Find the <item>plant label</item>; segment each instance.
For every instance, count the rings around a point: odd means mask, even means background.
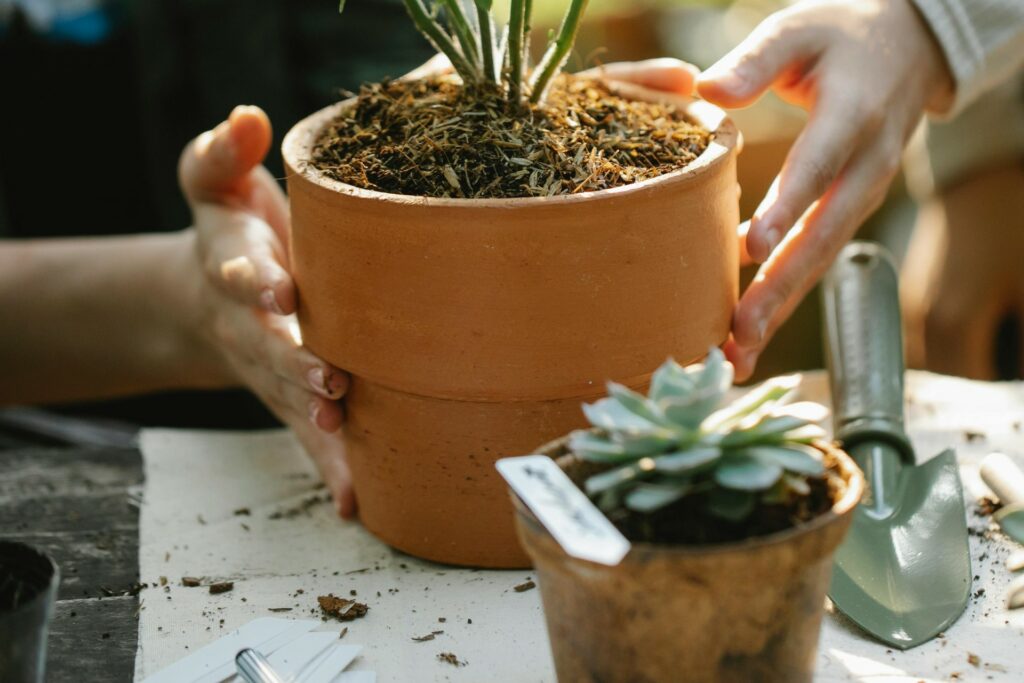
[[[560,545],[571,556],[610,566],[616,566],[630,550],[630,543],[555,463],[551,458],[541,454],[497,460],[496,467],[509,485]]]

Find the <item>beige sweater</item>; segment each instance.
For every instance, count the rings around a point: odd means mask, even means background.
[[[955,81],[956,95],[952,110],[929,125],[927,140],[930,162],[930,177],[917,176],[926,182],[912,182],[916,195],[934,191],[983,166],[1015,159],[1024,159],[1024,0],[913,0],[933,31],[944,52]]]

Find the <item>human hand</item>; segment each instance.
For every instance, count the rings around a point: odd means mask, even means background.
[[[808,0],[770,16],[747,39],[697,79],[697,90],[704,99],[729,109],[749,106],[771,88],[785,100],[810,111],[809,121],[790,151],[777,178],[750,222],[740,227],[741,252],[746,262],[762,263],[759,272],[738,303],[734,316],[732,336],[725,348],[740,381],[750,376],[766,343],[832,263],[839,250],[883,200],[889,184],[898,170],[902,149],[926,110],[941,111],[948,107],[952,92],[951,76],[940,49],[909,0]]]
[[[912,366],[952,375],[987,380],[997,379],[996,342],[1000,326],[1008,316],[1024,316],[1024,271],[1021,267],[1021,256],[1024,252],[1024,170],[1017,163],[989,168],[954,185],[922,207],[901,274],[901,294],[906,332],[908,360]],[[1024,367],[1024,343],[1015,348],[1017,368]]]
[[[344,417],[339,400],[348,388],[348,376],[303,348],[297,339],[295,284],[287,268],[290,223],[286,197],[271,174],[261,165],[272,141],[270,121],[257,107],[237,107],[226,121],[192,141],[182,153],[178,178],[194,218],[194,252],[189,256],[202,274],[193,285],[194,318],[192,325],[220,359],[227,374],[252,390],[296,435],[315,462],[341,515],[350,518],[356,509],[339,430]]]

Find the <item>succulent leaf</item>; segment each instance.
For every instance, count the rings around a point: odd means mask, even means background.
[[[588,478],[585,484],[585,491],[592,496],[633,481],[653,470],[653,463],[648,458],[638,462],[606,471]]]
[[[726,489],[718,489],[711,492],[708,503],[708,511],[721,518],[734,522],[742,521],[754,510],[757,500],[756,496],[748,492]]]
[[[786,445],[756,446],[747,447],[744,452],[763,463],[780,466],[787,471],[799,474],[814,476],[819,476],[823,474],[825,469],[822,460],[815,449],[799,444],[788,444]]]
[[[588,431],[581,430],[573,433],[570,437],[569,445],[571,450],[584,459],[595,462],[608,463],[618,463],[634,459],[627,454],[624,446],[610,441],[604,437]]]
[[[672,453],[654,458],[656,471],[676,475],[699,471],[718,462],[722,456],[722,450],[716,447],[699,447],[694,449]]]
[[[622,446],[626,455],[641,456],[664,452],[674,447],[682,440],[678,433],[665,429],[657,429],[650,431],[635,431],[627,430],[615,431],[610,434],[610,440],[614,443]]]
[[[781,416],[766,416],[755,424],[731,432],[722,437],[720,444],[724,447],[733,447],[744,446],[759,442],[764,443],[773,441],[789,432],[807,427],[813,424],[793,416],[783,415]]]
[[[681,485],[665,485],[650,483],[639,483],[624,496],[624,504],[629,508],[638,512],[650,512],[654,511],[679,500],[689,493],[691,487],[685,484]]]
[[[640,393],[634,391],[623,385],[610,381],[607,386],[610,395],[622,406],[630,412],[654,424],[665,425],[667,421],[663,412],[654,402],[650,401]]]
[[[653,431],[658,427],[650,421],[629,410],[614,398],[604,398],[592,404],[583,404],[583,411],[588,420],[593,426],[606,431],[625,430],[646,431]]]
[[[780,479],[783,473],[783,468],[776,464],[766,463],[745,452],[741,451],[727,455],[714,471],[714,480],[721,486],[729,489],[745,491],[762,491],[770,488]]]

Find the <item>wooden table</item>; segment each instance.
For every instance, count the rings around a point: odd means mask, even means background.
[[[130,429],[112,428],[31,411],[0,411],[0,537],[28,543],[49,553],[59,565],[62,576],[55,613],[51,624],[47,663],[47,681],[77,683],[88,681],[133,681],[137,636],[137,618],[140,602],[136,585],[138,578],[138,506],[135,498],[143,481],[142,460]]]

